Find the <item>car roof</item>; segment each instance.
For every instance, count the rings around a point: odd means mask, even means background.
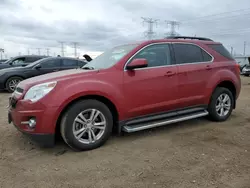
[[[133,42],[134,43],[124,44],[127,45],[133,45],[131,44],[140,45],[145,44],[145,45],[153,43],[170,42],[190,43],[197,44],[220,44],[222,43],[218,42],[212,40],[208,38],[200,37],[194,37],[180,36],[176,36],[174,37],[168,37],[161,39],[146,40]]]
[[[41,55],[18,55],[20,56],[15,56],[12,58],[16,58],[29,57],[49,57],[51,56]]]
[[[68,59],[75,60],[84,61],[84,60],[71,57],[45,57],[44,60],[55,59]]]

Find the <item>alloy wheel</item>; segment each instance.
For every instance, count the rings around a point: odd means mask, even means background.
[[[219,116],[224,117],[222,116],[227,116],[230,111],[231,107],[231,99],[228,94],[224,93],[218,96],[220,97],[217,98],[216,105],[216,111]]]
[[[103,135],[106,127],[107,125],[105,115],[104,117],[103,113],[96,109],[88,109],[78,114],[73,123],[73,133],[76,139],[80,142],[85,144],[89,144],[94,143],[100,139]]]

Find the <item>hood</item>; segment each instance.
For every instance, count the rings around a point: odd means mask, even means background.
[[[19,83],[18,87],[22,88],[22,89],[26,90],[35,85],[42,83],[54,81],[61,81],[74,78],[80,76],[88,76],[94,74],[98,72],[98,70],[93,70],[75,69],[69,69],[71,70],[57,71],[59,72],[50,73],[38,76],[33,77],[25,80]]]

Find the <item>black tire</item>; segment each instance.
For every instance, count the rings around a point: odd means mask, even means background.
[[[211,98],[210,103],[208,107],[209,116],[211,120],[219,122],[226,121],[230,116],[232,112],[235,101],[235,100],[232,93],[229,89],[222,87],[217,87],[213,93]],[[231,103],[230,109],[229,110],[227,114],[223,116],[220,116],[216,110],[216,106],[218,98],[223,94],[225,94],[229,96]]]
[[[60,127],[60,131],[63,139],[71,148],[77,151],[79,151],[90,150],[95,149],[105,144],[105,143],[109,138],[112,132],[113,124],[113,119],[112,114],[108,107],[104,104],[101,102],[96,100],[88,99],[89,100],[84,100],[76,102],[76,103],[71,106],[70,107],[63,116]],[[75,136],[73,132],[74,121],[78,114],[88,109],[95,109],[102,113],[102,114],[105,118],[106,122],[106,127],[104,130],[104,132],[100,138],[96,142],[87,144],[85,143],[80,142]],[[92,135],[91,136],[93,139]]]
[[[14,87],[11,87],[11,84],[15,79],[18,83],[23,80],[23,78],[16,76],[15,76],[13,77],[8,78],[8,80],[6,82],[5,86],[7,91],[10,93],[14,92],[15,88],[14,91],[12,88]]]

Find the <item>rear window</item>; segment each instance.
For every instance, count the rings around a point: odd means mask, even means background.
[[[226,48],[221,44],[209,44],[208,46],[210,47],[218,53],[227,58],[231,60],[235,60],[234,59]]]

